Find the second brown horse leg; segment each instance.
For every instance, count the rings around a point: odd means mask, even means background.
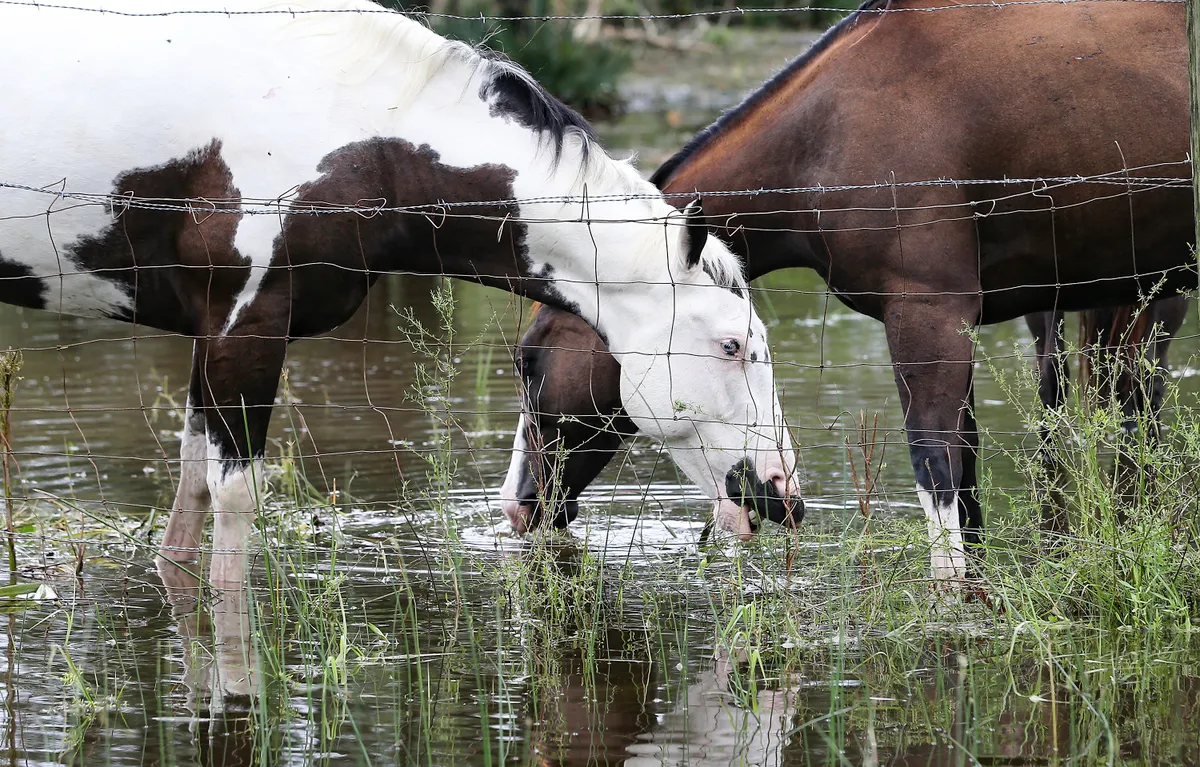
[[[1145,483],[1151,479],[1152,466],[1145,464],[1137,458],[1137,435],[1144,425],[1147,439],[1152,445],[1161,437],[1161,413],[1169,368],[1167,356],[1171,341],[1186,319],[1190,300],[1185,296],[1174,296],[1153,302],[1124,329],[1114,327],[1106,349],[1111,359],[1125,368],[1117,371],[1117,386],[1123,417],[1123,444],[1118,451],[1117,469],[1117,487],[1127,507],[1135,505],[1138,498],[1146,495]]]
[[[1043,471],[1045,500],[1042,507],[1042,526],[1045,531],[1061,535],[1069,532],[1070,527],[1061,490],[1063,478],[1048,419],[1060,410],[1066,401],[1069,371],[1062,347],[1064,316],[1062,312],[1052,311],[1026,315],[1025,319],[1035,341],[1039,379],[1038,394],[1047,418],[1040,427],[1039,460]]]
[[[982,526],[974,495],[974,479],[965,487],[964,467],[974,468],[969,401],[973,361],[973,340],[962,331],[977,321],[978,305],[970,296],[909,295],[891,301],[884,311],[886,332],[904,417],[919,499],[926,515],[931,546],[931,570],[935,581],[962,582],[967,575],[963,521],[972,522],[971,538],[978,540]],[[972,500],[960,499],[960,488]],[[969,520],[962,520],[964,509]]]
[[[960,521],[963,531],[963,539],[968,551],[977,555],[981,553],[983,522],[982,511],[978,496],[977,481],[979,450],[980,443],[977,423],[974,414],[975,405],[973,379],[969,388],[967,408],[964,414],[963,435],[966,445],[962,453],[962,477],[958,498]]]

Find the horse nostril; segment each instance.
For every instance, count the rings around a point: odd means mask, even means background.
[[[786,499],[788,495],[787,481],[783,478],[775,478],[770,481],[779,497]]]
[[[516,535],[521,536],[527,533],[532,526],[531,523],[532,510],[529,505],[513,500],[507,500],[502,503],[502,509]]]
[[[788,477],[782,470],[773,468],[766,471],[766,482],[774,486],[780,497],[786,498],[788,495]]]

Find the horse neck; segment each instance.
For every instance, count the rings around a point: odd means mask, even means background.
[[[490,74],[487,63],[462,55],[448,58],[385,132],[397,137],[372,144],[365,159],[358,146],[343,163],[355,179],[369,161],[379,167],[379,188],[389,189],[389,205],[422,207],[420,214],[404,214],[401,237],[381,225],[376,243],[380,269],[424,271],[462,277],[515,292],[575,312],[614,341],[623,335],[621,322],[647,305],[655,291],[669,291],[680,277],[671,266],[681,261],[682,232],[677,213],[630,167],[613,159],[574,129],[566,130],[557,141],[551,131],[529,126],[521,114],[509,114],[484,92]],[[374,197],[356,184],[349,199]]]
[[[678,259],[683,237],[678,214],[661,200],[653,187],[605,191],[603,185],[589,186],[584,194],[578,187],[571,193],[575,201],[567,204],[521,206],[521,217],[541,222],[528,226],[527,244],[531,273],[548,275],[542,299],[578,315],[615,343],[616,325],[655,300],[659,292],[665,295],[684,278],[674,266]],[[635,199],[589,199],[617,194],[638,195]]]
[[[665,178],[655,177],[665,194],[700,195],[706,215],[742,261],[749,280],[780,268],[809,267],[826,277],[830,263],[816,214],[822,203],[820,192],[778,193],[769,190],[800,189],[818,190],[832,179],[825,162],[839,154],[832,148],[836,141],[829,128],[836,102],[827,94],[830,89],[813,90],[821,73],[817,59],[830,54],[840,40],[851,41],[871,27],[863,22],[829,31],[830,44],[818,44],[815,56],[803,55],[801,65],[788,67],[759,92],[715,123],[664,166]],[[787,97],[767,98],[781,92]]]
[[[706,217],[719,237],[726,242],[742,263],[746,279],[753,280],[778,269],[801,267],[813,268],[822,274],[828,269],[823,244],[815,234],[817,227],[811,212],[817,208],[817,199],[809,193],[783,195],[759,190],[818,186],[804,174],[801,163],[766,163],[752,154],[714,144],[712,148],[702,147],[680,165],[664,184],[663,192],[683,200],[697,196],[701,199]]]

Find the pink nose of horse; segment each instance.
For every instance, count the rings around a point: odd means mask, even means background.
[[[501,504],[502,510],[509,522],[514,532],[518,535],[524,535],[528,529],[529,520],[532,514],[533,509],[531,504],[523,503],[513,499],[504,499]]]
[[[782,468],[769,468],[765,473],[764,480],[774,486],[780,497],[787,499],[791,493],[789,492],[795,488],[788,488],[788,477]]]

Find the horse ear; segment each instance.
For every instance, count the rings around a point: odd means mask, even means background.
[[[701,255],[706,244],[709,231],[708,225],[705,221],[700,198],[696,197],[683,209],[686,231],[686,244],[687,251],[686,264],[689,269],[696,267],[701,262]]]

